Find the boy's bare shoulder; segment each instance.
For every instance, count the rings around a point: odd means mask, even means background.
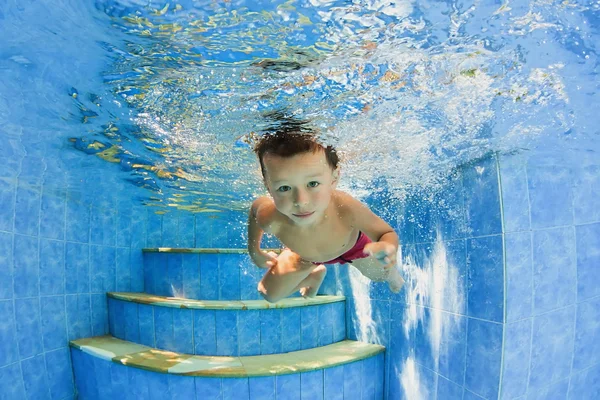
[[[335,190],[334,195],[335,203],[341,217],[350,224],[354,225],[357,214],[360,214],[365,208],[368,209],[366,205],[346,192]]]
[[[256,199],[252,204],[251,208],[251,212],[259,226],[266,232],[271,233],[273,226],[276,221],[277,217],[277,213],[274,202],[271,198],[266,196],[263,196]]]

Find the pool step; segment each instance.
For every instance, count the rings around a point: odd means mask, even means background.
[[[255,300],[263,299],[257,291],[257,286],[265,271],[253,265],[246,249],[146,248],[143,252],[144,274],[144,289],[146,293],[162,296],[177,297],[200,300],[238,300],[242,299]]]
[[[346,339],[345,316],[345,296],[317,296],[311,299],[289,298],[274,304],[261,300],[225,301],[205,301],[159,296],[141,293],[110,292],[108,296],[109,330],[114,337],[165,350],[198,355],[229,356],[247,356],[282,353],[324,346]]]
[[[318,348],[281,354],[241,357],[222,357],[200,356],[165,351],[125,341],[109,336],[99,336],[70,342],[76,382],[79,392],[79,399],[86,400],[126,398],[189,399],[213,399],[284,398],[381,400],[383,396],[384,347],[377,345],[347,340]]]

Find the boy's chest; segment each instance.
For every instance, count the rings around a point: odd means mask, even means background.
[[[302,231],[291,229],[285,229],[277,235],[283,244],[306,260],[317,262],[321,262],[331,260],[346,252],[354,246],[358,236],[358,231],[349,225],[339,221],[339,223],[334,223],[314,229]]]

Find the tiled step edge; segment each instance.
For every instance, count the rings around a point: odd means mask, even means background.
[[[268,309],[293,308],[320,305],[345,301],[345,296],[322,295],[311,298],[307,298],[297,297],[284,299],[276,303],[270,303],[264,300],[243,300],[239,301],[229,300],[197,300],[173,297],[158,296],[145,293],[119,292],[108,292],[107,296],[118,300],[143,304],[176,308],[218,310],[245,310]]]
[[[157,248],[142,248],[143,253],[190,253],[213,254],[247,254],[249,250],[245,249],[233,248],[178,248],[161,247]],[[277,253],[281,251],[281,249],[262,249],[265,251],[273,251]]]
[[[149,347],[117,339],[111,336],[100,336],[71,341],[70,346],[96,357],[114,362],[123,365],[161,373],[190,376],[236,378],[283,375],[307,372],[339,366],[375,356],[385,351],[383,346],[348,340],[317,348],[280,354],[238,357],[197,356],[154,349]]]

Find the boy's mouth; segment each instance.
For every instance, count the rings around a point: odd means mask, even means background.
[[[309,212],[305,213],[298,213],[292,214],[295,216],[301,218],[305,218],[310,216],[315,213],[313,212]]]

